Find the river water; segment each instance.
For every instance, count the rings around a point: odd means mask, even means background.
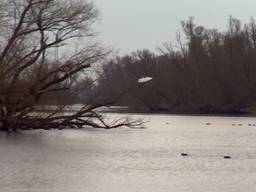
[[[54,131],[39,131],[8,135],[0,133],[0,192],[184,192],[255,192],[256,188],[256,125],[256,119],[245,117],[213,117],[191,116],[147,115],[129,115],[134,118],[140,117],[148,121],[145,129],[125,129],[105,130],[97,129]],[[224,155],[229,155],[232,159],[224,159]],[[181,153],[187,153],[189,156],[181,156]]]

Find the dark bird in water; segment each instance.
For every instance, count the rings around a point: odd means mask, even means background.
[[[186,153],[181,153],[181,156],[188,156],[188,154]]]
[[[231,159],[231,156],[227,156],[229,155],[225,156],[224,155],[224,159]]]
[[[206,125],[211,125],[211,123],[206,123]]]

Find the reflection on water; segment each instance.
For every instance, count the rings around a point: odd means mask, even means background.
[[[174,192],[187,191],[203,192],[208,191],[220,192],[235,191],[255,191],[256,183],[256,127],[250,126],[256,123],[254,118],[221,117],[171,116],[157,115],[147,116],[139,115],[151,121],[147,123],[147,129],[138,130],[124,129],[107,130],[93,129],[75,131],[71,130],[59,131],[35,131],[18,134],[12,134],[0,133],[0,191],[7,192],[111,192],[163,192],[170,191]],[[231,159],[224,159],[225,155],[231,156]],[[187,153],[182,157],[181,153]]]

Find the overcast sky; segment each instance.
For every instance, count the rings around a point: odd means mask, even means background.
[[[186,20],[192,15],[195,19],[195,23],[206,27],[215,28],[222,30],[226,28],[229,16],[231,15],[236,17],[243,21],[249,21],[252,16],[256,16],[256,0],[94,0],[101,13],[100,15],[101,19],[95,30],[100,32],[99,38],[105,45],[119,49],[120,54],[125,54],[136,50],[145,48],[153,50],[164,42],[174,40],[177,31],[181,31],[180,21]]]

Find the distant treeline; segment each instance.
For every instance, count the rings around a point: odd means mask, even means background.
[[[86,84],[91,85],[82,95],[85,100],[93,99],[97,102],[114,101],[116,105],[128,106],[138,108],[144,108],[153,111],[187,112],[198,113],[216,113],[241,112],[245,109],[254,105],[256,100],[256,23],[252,18],[249,23],[242,25],[238,19],[230,18],[227,30],[223,32],[213,29],[207,29],[201,26],[195,25],[192,18],[182,23],[183,31],[183,35],[177,35],[177,42],[173,45],[170,43],[165,43],[159,50],[159,55],[148,50],[143,50],[124,56],[113,59],[103,66],[100,77],[97,83],[91,83],[89,79]],[[153,77],[153,80],[143,84],[140,84],[136,81],[143,76]]]

